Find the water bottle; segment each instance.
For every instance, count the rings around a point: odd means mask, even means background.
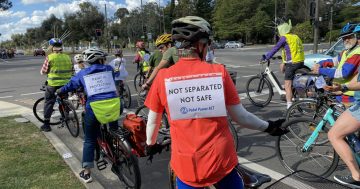
[[[353,149],[355,153],[360,153],[360,141],[358,137],[353,133],[354,134],[347,135],[347,139],[349,143]]]

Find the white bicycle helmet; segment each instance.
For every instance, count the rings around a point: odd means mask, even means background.
[[[196,16],[186,16],[172,21],[172,39],[175,40],[184,40],[193,42],[196,41],[200,40],[202,38],[208,38],[211,34],[212,29],[210,24],[204,19],[200,17]]]
[[[91,64],[92,63],[93,63],[100,59],[105,59],[107,55],[107,53],[106,53],[100,49],[98,48],[90,48],[82,52],[84,60],[85,61]]]
[[[74,61],[77,63],[84,61],[84,58],[82,54],[76,54],[74,57]]]

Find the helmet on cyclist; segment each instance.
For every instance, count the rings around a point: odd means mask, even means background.
[[[160,36],[156,39],[155,45],[157,46],[157,47],[162,44],[172,43],[172,41],[171,34],[164,34]]]
[[[114,51],[114,55],[121,55],[122,54],[122,50],[121,49],[117,49]]]
[[[340,37],[339,35],[340,38],[351,35],[355,34],[360,32],[360,26],[359,24],[347,23],[342,29],[340,33]]]
[[[76,54],[74,57],[74,61],[77,63],[85,61],[84,60],[84,58],[82,54]]]
[[[277,28],[280,36],[284,36],[286,34],[290,33],[290,32],[292,28],[292,24],[290,19],[288,22],[289,23],[284,23],[280,24]]]
[[[84,58],[84,62],[85,61],[91,64],[91,63],[95,63],[97,61],[101,59],[106,59],[107,53],[106,53],[98,48],[90,48],[82,52]]]
[[[144,48],[145,46],[145,45],[144,41],[140,41],[136,42],[136,47],[139,48]]]
[[[179,48],[183,48],[190,45],[194,42],[196,42],[200,40],[200,39],[209,39],[210,34],[211,36],[212,29],[210,25],[207,21],[200,17],[194,16],[186,16],[173,21],[172,22],[172,39],[175,41],[186,41],[189,43],[185,43],[179,47],[179,45],[176,46]]]
[[[62,50],[62,40],[61,40],[57,38],[53,38],[49,40],[49,45],[53,47],[51,48],[54,50]]]

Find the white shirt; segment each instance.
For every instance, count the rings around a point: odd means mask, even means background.
[[[74,64],[73,68],[74,67],[75,74],[77,74],[82,68],[79,67],[79,64]],[[85,63],[83,63],[84,67],[83,69],[87,68],[88,66],[89,68],[89,65]]]
[[[128,73],[126,69],[126,60],[127,59],[118,57],[116,58],[109,63],[110,66],[112,66],[115,72],[119,71],[120,73],[120,75],[115,77],[116,82],[117,81],[120,80],[125,81],[128,75]]]

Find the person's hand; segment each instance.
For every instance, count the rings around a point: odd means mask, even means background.
[[[268,123],[268,128],[263,132],[266,132],[273,136],[280,136],[289,132],[287,129],[282,127],[282,125],[285,121],[285,119],[279,119],[275,121],[273,121],[269,120]]]
[[[62,93],[61,90],[61,88],[60,88],[56,90],[55,94],[58,95]]]
[[[153,145],[146,145],[145,148],[145,152],[146,156],[154,155],[158,153],[161,153],[163,148],[162,147],[160,144],[156,143]]]
[[[145,83],[140,87],[144,90],[148,90],[149,89],[151,85],[147,83]]]
[[[312,68],[311,71],[312,69],[312,73],[317,74],[319,74],[319,70],[320,66],[319,64],[315,64]]]
[[[333,92],[336,91],[341,91],[341,84],[337,83],[333,83],[333,84],[334,85],[330,86],[327,85],[323,87],[324,89],[324,90]]]

